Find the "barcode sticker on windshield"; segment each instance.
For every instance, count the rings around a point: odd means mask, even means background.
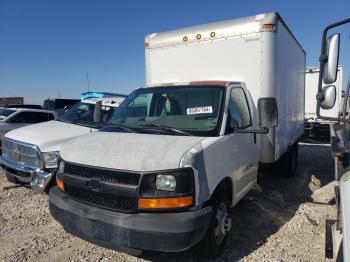
[[[206,107],[201,107],[187,108],[187,115],[198,114],[206,114],[214,112],[212,110],[212,106],[204,106]]]

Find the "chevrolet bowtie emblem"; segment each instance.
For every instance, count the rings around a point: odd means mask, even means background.
[[[99,179],[91,179],[87,184],[87,188],[92,191],[96,192],[100,192],[102,191],[103,183],[101,183]]]

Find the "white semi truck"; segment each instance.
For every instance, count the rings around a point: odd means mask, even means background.
[[[29,187],[39,192],[48,192],[49,188],[56,183],[54,177],[57,167],[58,153],[62,145],[69,139],[95,131],[102,126],[110,117],[126,96],[123,95],[92,91],[83,93],[82,100],[74,105],[56,120],[52,121],[20,128],[6,134],[2,140],[2,155],[0,158],[0,170],[7,176],[8,180],[14,183],[19,183]]]
[[[304,86],[305,52],[279,15],[275,12],[255,16],[202,25],[149,35],[145,39],[146,75],[146,86],[131,93],[123,102],[113,116],[108,125],[97,132],[71,140],[61,148],[57,184],[49,192],[49,204],[51,215],[70,233],[93,243],[113,249],[124,247],[130,250],[181,251],[196,245],[201,248],[201,254],[211,257],[218,256],[224,248],[227,235],[231,229],[231,220],[228,210],[239,202],[256,183],[259,162],[278,166],[280,175],[293,175],[297,163],[298,141],[304,131]]]
[[[349,199],[350,195],[350,129],[349,104],[349,99],[350,83],[350,77],[348,78],[346,90],[343,97],[341,113],[339,117],[331,117],[325,114],[323,110],[331,110],[337,102],[337,89],[335,84],[340,76],[338,69],[341,34],[336,32],[340,27],[350,23],[350,18],[329,25],[323,30],[320,60],[320,71],[318,85],[316,115],[318,119],[334,122],[330,125],[331,141],[331,149],[334,160],[334,175],[336,183],[335,189],[336,211],[336,221],[327,220],[326,225],[326,257],[333,258],[338,261],[350,262],[350,203]],[[343,40],[348,44],[346,36]]]
[[[335,122],[327,120],[318,119],[316,115],[316,107],[317,99],[310,99],[314,97],[317,92],[319,76],[319,67],[307,67],[305,71],[305,97],[308,99],[305,99],[305,137],[319,139],[329,139],[330,135],[330,124]],[[344,95],[343,90],[343,66],[338,66],[338,76],[336,82],[333,84],[336,88],[336,93],[337,99],[333,108],[329,110],[322,110],[322,115],[337,118],[341,112],[342,96]],[[325,86],[325,84],[322,85]]]

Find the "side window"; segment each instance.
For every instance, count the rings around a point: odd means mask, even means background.
[[[246,128],[250,126],[251,126],[251,118],[248,104],[246,96],[242,88],[233,88],[231,91],[230,96],[229,109],[229,113],[230,119],[232,119],[236,120],[239,129],[240,128]]]
[[[125,108],[124,115],[126,117],[132,117],[130,116],[137,117],[146,117],[148,114],[148,108],[149,106],[147,101],[152,99],[148,99],[149,94],[140,94],[133,100],[129,103],[129,105]]]
[[[15,115],[15,116],[11,118],[10,122],[13,123],[35,123],[34,114],[34,112],[21,112]]]
[[[51,120],[55,117],[52,116],[54,115],[50,113],[36,112],[35,115],[35,123],[39,123]]]

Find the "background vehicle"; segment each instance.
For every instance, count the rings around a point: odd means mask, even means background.
[[[52,120],[56,118],[57,114],[54,112],[45,110],[41,110],[24,108],[8,108],[4,107],[0,112],[0,139],[5,134],[10,131],[25,126]]]
[[[19,129],[9,133],[3,138],[3,154],[0,160],[0,165],[7,177],[11,182],[20,183],[30,187],[39,192],[47,191],[55,182],[54,176],[57,166],[58,153],[62,144],[74,137],[92,132],[103,126],[106,121],[111,117],[114,111],[124,99],[125,95],[117,95],[114,97],[104,98],[100,98],[103,92],[95,92],[99,98],[93,98],[92,94],[89,99],[78,102],[56,120]]]
[[[20,105],[7,105],[6,108],[23,108],[38,109],[43,109],[42,106],[34,104],[24,104]]]
[[[349,141],[350,121],[348,113],[348,100],[350,85],[350,78],[348,79],[346,92],[343,101],[341,117],[336,118],[323,115],[321,109],[329,110],[333,108],[337,98],[336,93],[336,87],[333,85],[339,76],[337,68],[338,66],[340,39],[340,33],[333,34],[327,38],[328,32],[344,24],[350,23],[350,18],[327,26],[323,32],[320,59],[320,71],[317,95],[317,105],[316,112],[317,118],[329,121],[334,121],[335,123],[331,125],[331,147],[335,165],[335,179],[337,182],[335,189],[335,197],[337,205],[337,218],[335,222],[327,220],[326,225],[326,256],[331,258],[333,257],[339,261],[343,260],[347,262],[350,261],[350,202],[348,201],[350,194],[350,181],[349,162],[350,158]],[[328,86],[323,86],[324,82]]]
[[[305,97],[309,99],[307,99],[305,99],[305,137],[317,139],[330,139],[330,125],[331,121],[317,119],[316,112],[316,107],[317,99],[310,99],[310,98],[314,97],[317,92],[319,76],[319,67],[307,67],[305,71]],[[337,79],[335,83],[337,99],[333,108],[329,110],[323,110],[322,114],[330,117],[337,118],[342,109],[341,109],[343,90],[343,83],[342,79],[343,75],[343,67],[338,65],[338,75]]]
[[[134,249],[164,251],[183,251],[199,243],[202,255],[217,257],[224,248],[226,237],[231,228],[231,220],[228,209],[236,204],[256,184],[259,162],[278,165],[280,175],[293,175],[297,164],[298,142],[304,131],[304,85],[305,53],[280,16],[274,12],[245,18],[219,22],[148,35],[145,39],[146,75],[146,87],[135,90],[122,103],[107,126],[96,132],[71,140],[61,148],[56,187],[50,189],[49,202],[51,215],[69,232],[91,242],[110,248],[126,247]]]
[[[65,99],[59,98],[51,99],[49,98],[45,100],[43,104],[43,108],[47,110],[51,110],[56,112],[60,115],[62,114],[75,104],[81,100],[77,99]]]

